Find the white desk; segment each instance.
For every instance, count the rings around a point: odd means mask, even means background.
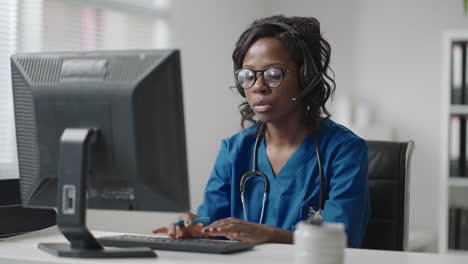
[[[157,250],[158,257],[145,259],[83,259],[61,258],[50,255],[37,248],[38,242],[64,242],[65,238],[59,234],[57,229],[54,227],[24,235],[4,239],[0,239],[0,264],[9,263],[20,263],[24,264],[41,263],[139,263],[177,264],[196,263],[204,264],[215,263],[252,264],[265,263],[270,264],[281,263],[294,264],[293,249],[293,245],[271,244],[258,245],[252,250],[239,253],[224,255],[179,252],[169,251]],[[434,263],[455,264],[468,264],[468,256],[447,255],[443,255],[424,253],[415,253],[354,249],[346,249],[346,254],[345,263],[350,264],[398,264],[402,263],[413,264],[430,264]],[[93,232],[97,237],[116,233],[98,232]],[[313,259],[310,264],[314,264]]]

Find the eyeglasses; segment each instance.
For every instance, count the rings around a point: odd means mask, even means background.
[[[275,88],[281,85],[282,81],[283,83],[285,73],[290,71],[289,70],[280,68],[271,67],[261,70],[256,70],[245,68],[235,71],[235,79],[237,84],[241,87],[245,89],[251,88],[257,80],[257,73],[261,73],[263,78],[264,83],[267,87],[271,88]]]

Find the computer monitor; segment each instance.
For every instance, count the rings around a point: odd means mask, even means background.
[[[175,50],[138,50],[134,51],[113,51],[17,54],[11,56],[11,66],[22,204],[26,207],[57,208],[57,225],[71,243],[71,247],[63,245],[58,246],[41,244],[40,248],[57,255],[83,257],[108,256],[128,256],[133,253],[106,253],[85,227],[85,208],[156,211],[185,211],[189,209],[189,197],[183,103],[179,52]],[[133,256],[142,255],[134,252]]]

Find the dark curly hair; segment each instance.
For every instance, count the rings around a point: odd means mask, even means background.
[[[264,37],[272,37],[281,40],[293,59],[297,64],[299,69],[303,65],[304,56],[295,39],[283,28],[272,23],[278,22],[287,24],[293,28],[298,32],[299,36],[306,44],[310,51],[317,69],[323,76],[322,81],[319,82],[314,89],[303,98],[306,126],[312,131],[318,129],[321,119],[327,117],[331,116],[325,105],[329,98],[333,95],[335,88],[335,81],[328,73],[328,69],[332,72],[329,65],[330,61],[331,48],[329,43],[320,35],[320,25],[317,19],[310,17],[287,17],[279,15],[255,20],[240,36],[237,42],[232,56],[234,64],[234,72],[242,67],[244,58],[251,45],[257,40]],[[244,130],[246,122],[253,124],[257,122],[253,118],[255,114],[246,100],[239,105],[239,109],[241,114],[241,126]],[[308,75],[306,79],[310,80],[314,77]],[[306,87],[299,87],[302,90]],[[298,78],[301,78],[299,73]]]

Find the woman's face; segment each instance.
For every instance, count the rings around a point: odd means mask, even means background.
[[[271,67],[289,70],[284,73],[284,78],[282,82],[278,87],[270,88],[265,84],[261,73],[257,73],[257,79],[254,85],[250,88],[244,90],[249,104],[255,113],[257,118],[264,123],[277,122],[281,122],[290,119],[295,115],[299,115],[303,114],[301,103],[293,102],[292,98],[296,97],[300,94],[297,66],[287,50],[279,39],[269,37],[261,38],[254,42],[248,50],[243,61],[243,68],[248,68],[254,70],[262,70]]]

